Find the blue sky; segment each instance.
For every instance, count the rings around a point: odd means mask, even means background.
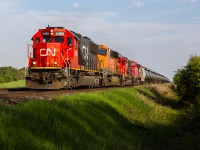
[[[1,21],[0,26],[0,37],[1,45],[0,66],[13,66],[19,68],[25,66],[27,59],[27,44],[30,44],[32,35],[40,28],[44,28],[48,25],[53,26],[62,26],[80,33],[91,38],[94,41],[99,44],[105,44],[119,52],[130,59],[134,59],[143,65],[148,67],[172,79],[175,71],[186,64],[189,57],[193,54],[200,55],[200,0],[129,0],[57,0],[59,1],[51,0],[0,0],[0,17]]]

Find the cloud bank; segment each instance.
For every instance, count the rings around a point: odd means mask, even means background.
[[[196,53],[200,56],[200,45],[199,41],[200,37],[200,19],[196,17],[196,24],[192,22],[178,23],[167,23],[155,22],[150,20],[145,22],[139,22],[134,20],[122,19],[119,11],[110,11],[80,12],[76,11],[82,6],[79,2],[72,3],[66,6],[72,8],[70,12],[66,12],[58,10],[50,11],[22,10],[22,0],[8,0],[6,1],[0,0],[1,14],[8,14],[8,18],[2,15],[0,17],[4,17],[0,25],[0,32],[1,34],[0,39],[1,43],[0,54],[0,65],[3,66],[23,67],[26,63],[27,59],[27,44],[31,44],[32,35],[37,32],[39,28],[44,28],[49,25],[52,26],[62,26],[66,28],[77,32],[89,37],[98,44],[104,44],[126,56],[130,59],[134,59],[143,65],[148,67],[160,73],[165,75],[171,79],[175,71],[178,67],[182,67],[187,61],[190,55]],[[138,1],[132,2],[132,7],[139,8],[144,7],[144,3]],[[197,0],[179,0],[179,2],[184,3],[188,2],[194,4],[198,2]],[[128,11],[132,11],[130,8]],[[14,11],[17,13],[11,13]]]

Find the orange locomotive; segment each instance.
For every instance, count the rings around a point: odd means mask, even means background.
[[[49,27],[49,26],[44,29],[40,29],[37,33],[33,35],[32,40],[31,50],[28,50],[28,65],[26,73],[26,87],[33,89],[60,89],[65,88],[65,89],[83,86],[90,87],[110,86],[117,85],[132,85],[138,80],[143,79],[138,75],[142,73],[134,74],[132,70],[134,66],[132,62],[122,55],[106,46],[97,44],[93,42],[90,38],[81,36],[83,35],[70,31],[62,27]],[[143,71],[143,76],[145,73],[144,68]],[[142,69],[138,69],[138,71]],[[163,80],[167,80],[166,78]]]
[[[133,76],[130,76],[130,73],[128,65],[128,59],[122,56],[122,55],[115,51],[104,45],[99,45],[99,51],[98,56],[99,68],[103,73],[103,85],[107,86],[120,85],[133,85]]]

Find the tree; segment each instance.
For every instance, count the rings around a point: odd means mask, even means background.
[[[0,83],[15,81],[24,79],[25,72],[24,70],[25,68],[18,69],[10,66],[8,67],[0,67]]]
[[[3,77],[0,76],[0,83],[4,83],[5,82]]]
[[[200,56],[194,55],[192,55],[188,61],[187,65],[181,69],[178,69],[173,79],[175,84],[177,85],[177,91],[182,100],[188,100],[190,101],[197,100],[197,99],[200,95]]]
[[[9,74],[8,73],[3,76],[5,81],[5,82],[9,82],[13,81],[13,77]]]

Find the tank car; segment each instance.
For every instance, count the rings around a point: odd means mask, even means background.
[[[151,70],[151,69],[144,67],[145,71],[146,77],[145,83],[169,83],[170,81],[168,78],[156,72]]]

